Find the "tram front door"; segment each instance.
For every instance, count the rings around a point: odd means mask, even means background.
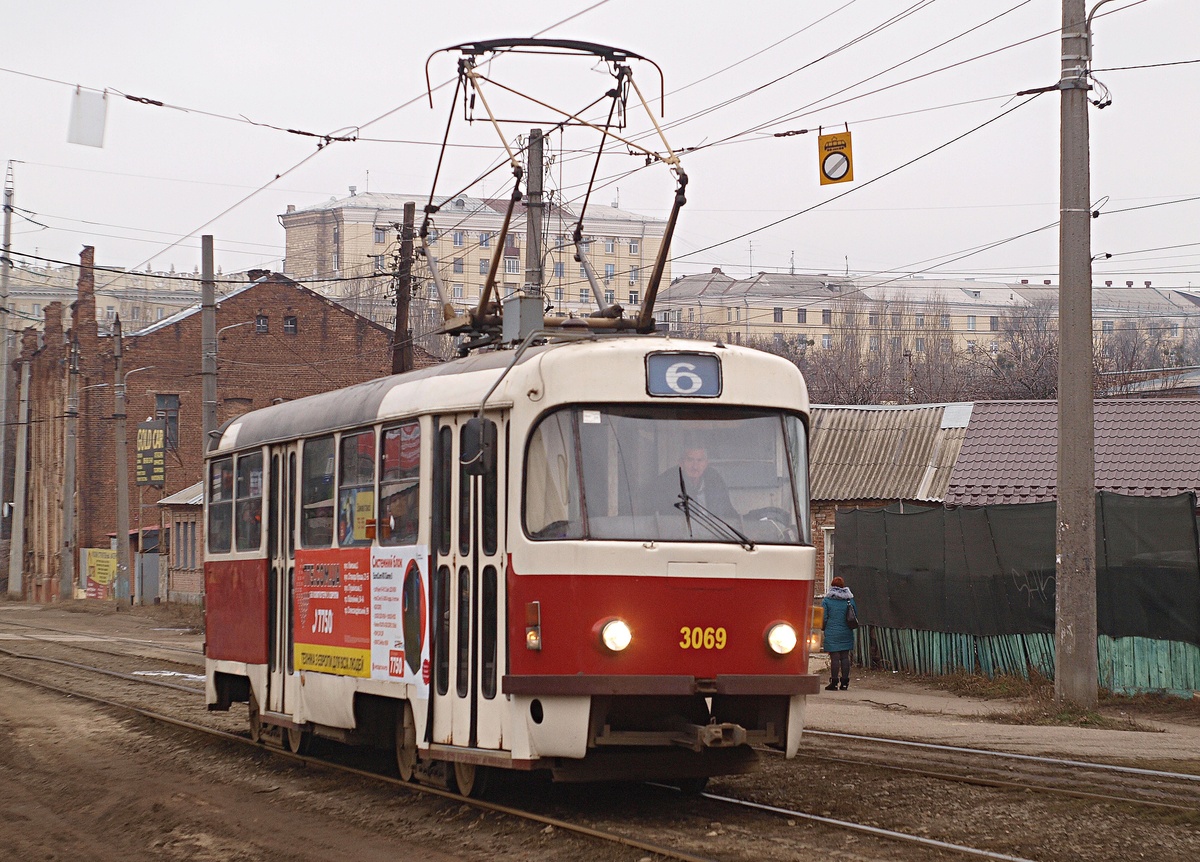
[[[470,413],[438,418],[434,457],[433,604],[434,676],[431,694],[434,700],[432,742],[476,749],[499,749],[503,739],[504,699],[499,696],[500,662],[505,653],[504,599],[504,508],[501,504],[502,482],[507,469],[506,435],[503,417],[492,413],[485,424],[495,457],[482,475],[461,461]]]
[[[267,545],[269,561],[269,612],[271,616],[269,629],[267,695],[265,710],[276,713],[287,713],[293,705],[289,703],[289,689],[294,681],[294,664],[293,595],[295,548],[297,449],[294,445],[271,447],[270,456],[267,519]]]

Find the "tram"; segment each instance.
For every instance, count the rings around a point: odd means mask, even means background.
[[[677,180],[674,202],[641,307],[633,316],[605,297],[588,262],[582,207],[574,230],[576,253],[598,307],[588,316],[547,317],[537,286],[500,295],[496,279],[523,172],[510,148],[515,184],[478,305],[462,310],[442,282],[428,240],[438,208],[431,192],[420,245],[443,309],[443,333],[460,337],[460,359],[249,412],[217,429],[205,458],[206,697],[210,710],[247,702],[251,737],[275,739],[300,752],[314,736],[392,749],[400,775],[477,796],[497,770],[544,771],[557,781],[662,780],[695,791],[711,776],[750,770],[762,745],[796,754],[807,697],[820,687],[808,670],[814,566],[808,487],[808,399],[803,377],[791,362],[755,349],[659,334],[652,310],[688,180],[677,157],[616,136],[631,90],[650,113],[627,63],[639,55],[606,46],[563,40],[517,39],[458,45],[460,90],[477,94],[488,80],[474,71],[477,58],[489,53],[558,53],[608,63],[617,84],[605,94],[615,101],[602,134],[670,167]],[[490,123],[502,123],[481,95]]]

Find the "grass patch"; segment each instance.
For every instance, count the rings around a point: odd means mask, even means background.
[[[1113,715],[1096,710],[1085,709],[1069,704],[1057,702],[1051,699],[1047,702],[1030,703],[1013,711],[986,716],[987,720],[999,723],[1032,726],[1054,726],[1147,732],[1161,732],[1155,728],[1142,724],[1129,715]]]
[[[1031,672],[1029,679],[1013,675],[1001,675],[991,678],[981,674],[969,674],[960,671],[953,674],[921,678],[923,682],[932,688],[950,692],[957,695],[987,700],[1002,699],[1040,698],[1053,696],[1053,683],[1035,671]]]

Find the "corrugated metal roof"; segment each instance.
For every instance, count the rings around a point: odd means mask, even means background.
[[[159,506],[175,505],[201,505],[203,501],[203,482],[197,482],[183,490],[162,499],[158,503]]]
[[[971,408],[970,404],[853,407],[849,406],[814,406],[812,410],[811,461],[812,497],[818,500],[911,500],[938,502],[942,501],[960,447]]]
[[[1189,491],[1200,492],[1200,399],[1127,399],[1095,402],[1096,489],[1138,496],[1169,496]],[[979,402],[975,406],[946,495],[946,503],[956,505],[1038,502],[1056,500],[1057,468],[1057,401],[1017,401],[1013,402]]]

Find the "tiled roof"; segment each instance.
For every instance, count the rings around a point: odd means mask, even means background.
[[[942,501],[973,405],[967,404],[853,407],[845,406],[814,406],[812,411],[811,466],[812,496],[814,500],[848,501],[855,500],[907,500],[937,502]]]
[[[1200,399],[1132,399],[1095,402],[1096,489],[1137,496],[1169,496],[1188,491],[1200,492]],[[1042,502],[1056,499],[1057,403],[1052,401],[977,402],[950,481],[944,502],[953,505]]]

